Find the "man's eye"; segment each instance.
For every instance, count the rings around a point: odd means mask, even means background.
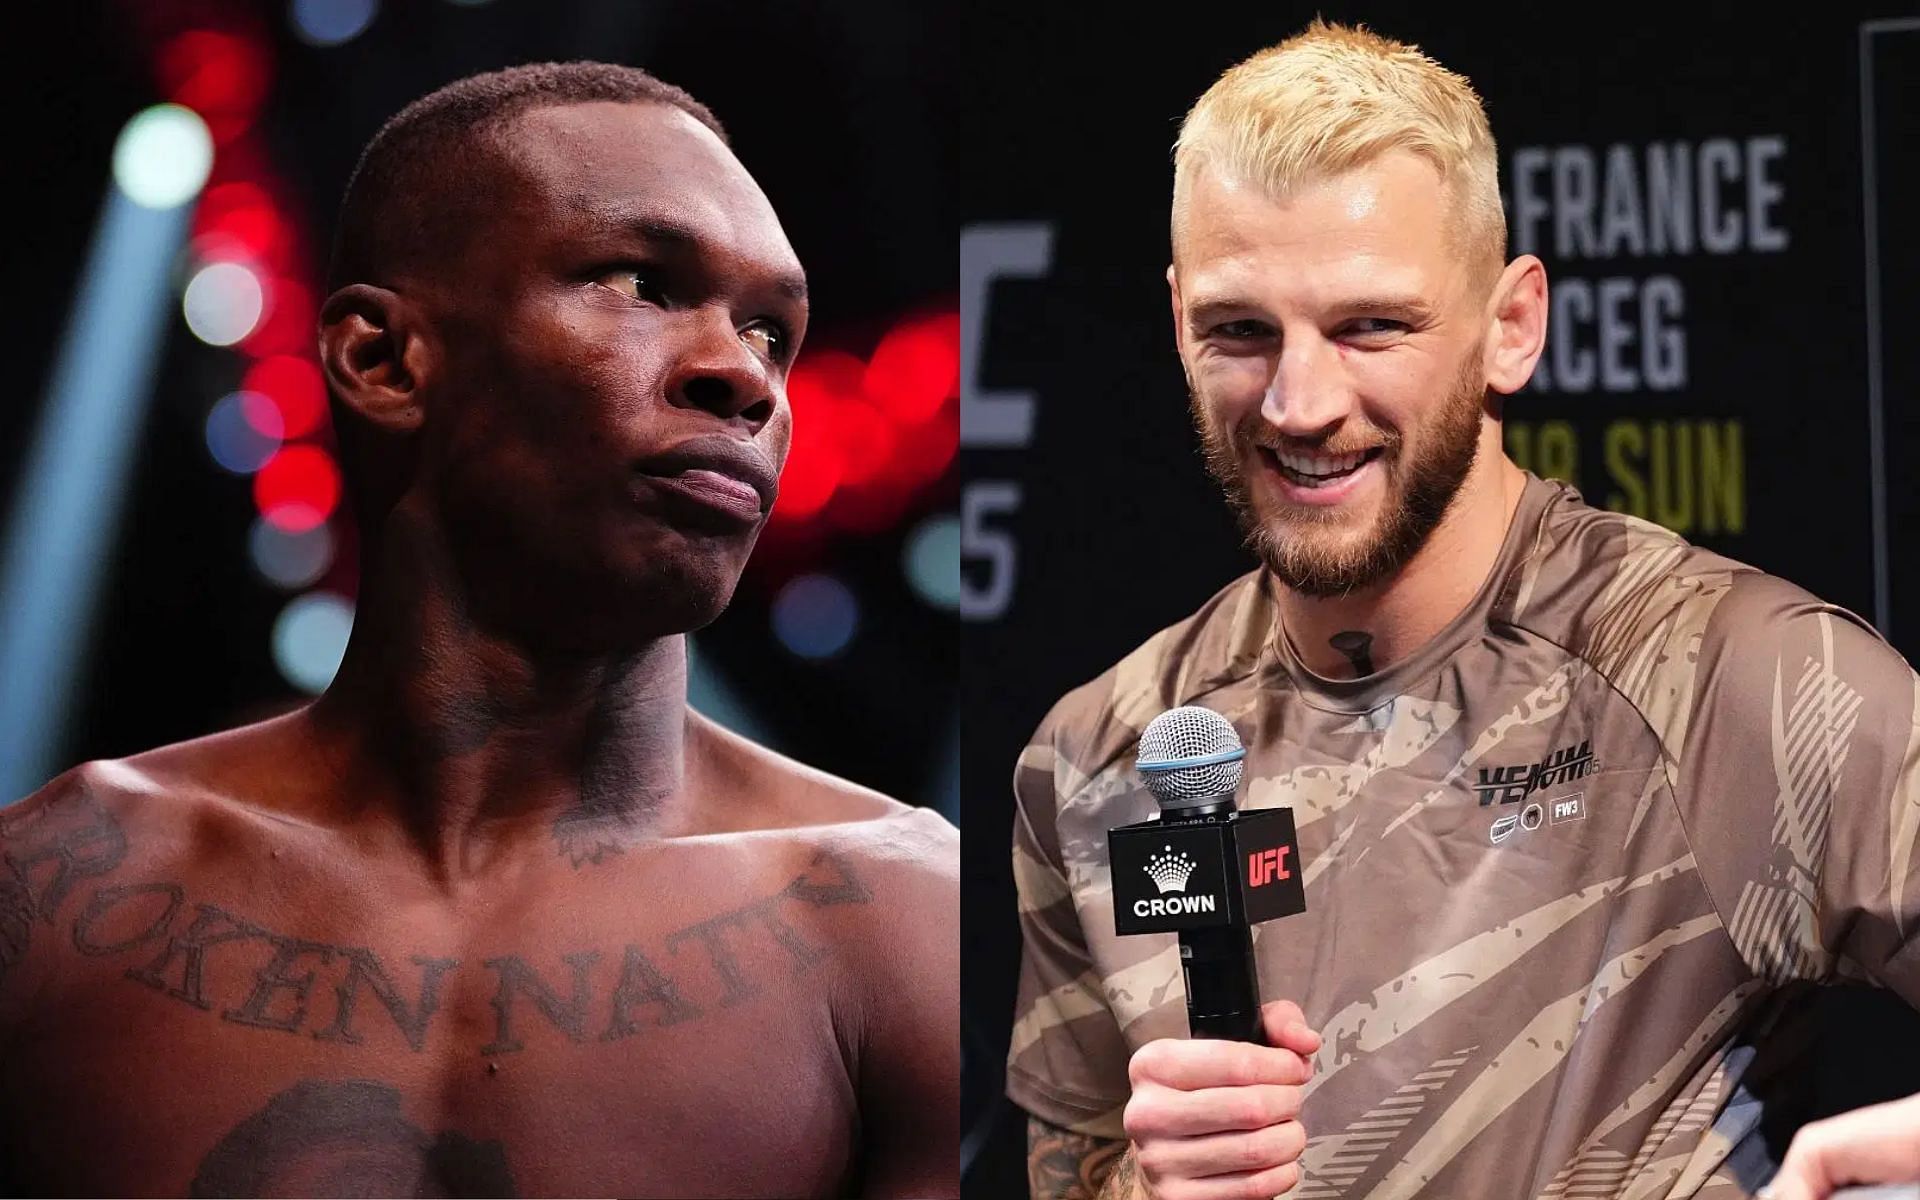
[[[1266,323],[1256,320],[1245,319],[1224,323],[1215,327],[1215,332],[1220,336],[1233,340],[1248,340],[1271,336],[1273,331]]]
[[[790,339],[783,328],[767,322],[759,322],[742,329],[740,336],[754,346],[756,351],[771,362],[785,363],[790,350]]]
[[[595,282],[636,300],[653,304],[665,304],[665,293],[663,288],[650,272],[632,268],[623,268],[607,272],[598,277]]]
[[[1362,318],[1349,323],[1348,330],[1354,334],[1367,335],[1400,332],[1408,327],[1402,322],[1385,318]]]

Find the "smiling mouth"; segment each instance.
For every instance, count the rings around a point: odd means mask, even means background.
[[[1362,452],[1342,455],[1311,454],[1270,447],[1261,447],[1262,453],[1284,478],[1297,485],[1310,488],[1329,486],[1353,474],[1380,456],[1384,449],[1378,446]]]

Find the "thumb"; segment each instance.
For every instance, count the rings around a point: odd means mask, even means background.
[[[1310,1058],[1321,1046],[1321,1036],[1310,1028],[1300,1007],[1294,1001],[1280,1000],[1262,1005],[1262,1024],[1270,1045],[1290,1050],[1304,1058]]]

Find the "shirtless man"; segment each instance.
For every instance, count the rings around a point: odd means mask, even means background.
[[[519,68],[461,81],[409,107],[375,137],[348,189],[320,343],[364,547],[357,628],[334,686],[314,704],[276,720],[71,771],[0,817],[0,1190],[33,1194],[823,1196],[957,1196],[957,835],[943,820],[752,746],[687,709],[684,634],[715,619],[729,600],[771,502],[791,430],[784,380],[807,321],[803,274],[772,210],[702,105],[630,68],[576,64]]]

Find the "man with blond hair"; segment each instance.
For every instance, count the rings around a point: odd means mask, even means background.
[[[1549,311],[1544,266],[1529,254],[1506,263],[1495,142],[1471,85],[1408,45],[1322,22],[1225,73],[1190,111],[1176,146],[1170,284],[1175,335],[1203,448],[1262,565],[1058,703],[1018,762],[1014,858],[1025,952],[1007,1090],[1029,1114],[1032,1194],[1218,1200],[1245,1197],[1742,1197],[1768,1181],[1797,1200],[1854,1179],[1913,1177],[1913,1113],[1896,1106],[1823,1128],[1780,1162],[1774,1135],[1806,1091],[1810,985],[1866,978],[1920,1003],[1920,872],[1915,675],[1868,625],[1790,585],[1522,471],[1502,452],[1503,403],[1526,383],[1541,351]],[[1141,729],[1159,712],[1192,703],[1232,720],[1247,746],[1242,807],[1290,806],[1298,825],[1308,912],[1255,932],[1267,1045],[1188,1039],[1175,939],[1115,936],[1105,832],[1156,810],[1132,766]]]

